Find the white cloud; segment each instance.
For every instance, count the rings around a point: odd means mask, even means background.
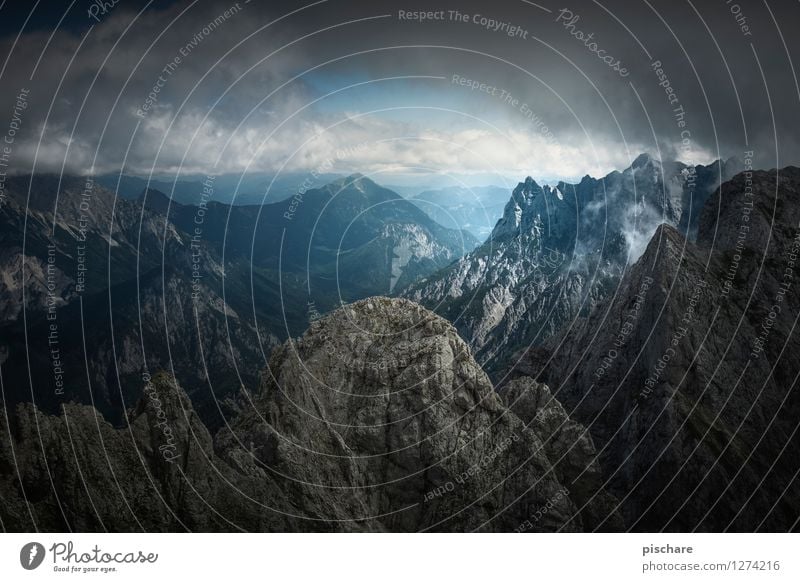
[[[32,102],[13,156],[19,172],[39,171],[108,172],[123,168],[126,173],[191,174],[254,171],[309,171],[330,164],[330,171],[395,174],[423,171],[464,175],[493,174],[519,179],[529,174],[541,182],[576,179],[586,174],[597,176],[626,167],[646,146],[630,142],[627,149],[601,131],[587,136],[567,129],[557,115],[548,115],[549,135],[544,135],[512,108],[486,123],[470,116],[443,113],[434,121],[409,109],[405,115],[363,115],[356,109],[334,111],[307,105],[320,96],[299,79],[282,88],[265,103],[262,99],[316,60],[304,54],[305,45],[299,44],[258,65],[258,61],[286,41],[273,33],[261,35],[216,66],[217,59],[268,18],[256,18],[246,10],[258,10],[252,3],[200,44],[169,77],[153,107],[142,121],[136,114],[162,70],[202,25],[215,15],[224,2],[180,18],[163,36],[159,36],[181,9],[148,12],[116,48],[132,16],[122,5],[90,33],[81,49],[76,34],[56,31],[31,87]],[[41,33],[29,33],[19,44],[4,82],[11,87],[28,86],[27,76],[48,38]],[[703,152],[694,150],[695,164],[712,159]],[[442,91],[439,105],[458,107],[447,102],[453,95]],[[335,152],[368,143],[341,157]],[[0,100],[0,111],[8,110],[6,101],[11,91]],[[489,115],[504,108],[496,99]]]

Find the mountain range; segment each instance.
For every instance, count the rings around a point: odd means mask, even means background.
[[[321,186],[342,177],[338,174],[326,173],[316,173],[312,176],[308,173],[289,173],[276,176],[269,174],[250,173],[244,174],[220,174],[211,176],[215,185],[216,201],[233,205],[257,205],[282,201],[293,196],[302,187],[308,188]],[[157,190],[164,193],[175,202],[185,205],[198,205],[202,198],[203,182],[208,180],[209,176],[190,176],[171,179],[152,177],[148,178],[124,174],[103,174],[93,178],[96,183],[124,198],[137,199],[144,190]]]
[[[800,169],[786,168],[777,172],[743,172],[715,191],[700,215],[696,242],[691,242],[671,225],[661,225],[641,258],[626,272],[615,293],[589,314],[520,356],[513,375],[531,376],[547,382],[576,421],[585,423],[597,443],[607,488],[618,494],[625,522],[634,529],[687,531],[728,529],[734,531],[784,531],[796,529],[800,492],[796,479],[800,466],[797,427],[800,405],[796,389],[800,366],[796,326],[800,305],[795,287],[800,245]]]
[[[440,224],[453,228],[467,230],[479,240],[484,241],[491,233],[498,220],[502,217],[504,208],[508,197],[508,189],[497,186],[467,187],[460,186],[453,186],[439,189],[423,191],[408,199]]]
[[[188,390],[205,422],[216,428],[232,408],[242,385],[254,385],[273,347],[306,329],[310,320],[346,302],[401,289],[418,277],[441,268],[478,244],[468,233],[443,228],[410,202],[358,175],[278,203],[260,206],[232,206],[213,201],[213,186],[198,206],[185,206],[171,201],[164,194],[150,189],[134,200],[119,198],[89,178],[37,175],[7,181],[8,201],[0,210],[3,329],[0,360],[7,383],[6,398],[11,402],[31,400],[50,412],[69,399],[94,405],[115,424],[123,421],[126,407],[140,395],[142,369],[168,369]],[[70,381],[62,395],[53,371],[57,366]]]
[[[638,258],[660,223],[672,224],[691,238],[696,231],[699,211],[716,186],[733,175],[741,164],[735,160],[691,167],[678,162],[663,162],[643,153],[623,172],[613,172],[598,180],[587,176],[575,185],[561,182],[554,186],[539,186],[530,176],[516,187],[490,237],[482,245],[443,270],[412,285],[403,295],[428,307],[453,323],[475,351],[478,360],[494,378],[508,368],[516,351],[545,340],[577,316],[588,314],[599,302],[613,293],[626,269]]]
[[[8,181],[9,202],[1,208],[3,321],[0,359],[3,399],[0,457],[0,517],[6,530],[89,531],[796,531],[800,498],[796,382],[800,374],[794,330],[800,307],[794,287],[800,243],[800,168],[756,172],[734,159],[694,167],[641,155],[623,172],[541,187],[530,177],[517,184],[486,241],[438,223],[420,206],[356,173],[273,204],[231,206],[214,200],[212,187],[198,205],[183,204],[154,189],[125,200],[84,177],[24,176]]]

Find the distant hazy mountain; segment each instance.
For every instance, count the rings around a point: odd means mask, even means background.
[[[447,227],[466,230],[483,242],[489,235],[502,214],[508,197],[508,189],[497,186],[467,187],[454,186],[441,189],[423,191],[410,199],[414,203],[436,221]]]
[[[318,308],[327,310],[341,303],[376,294],[398,292],[418,278],[435,272],[477,246],[478,241],[468,233],[443,227],[402,197],[356,173],[282,202],[260,206],[233,206],[210,202],[203,212],[202,238],[225,253],[226,261],[240,260],[258,269],[280,270],[302,278]],[[196,225],[197,207],[172,204],[169,220],[179,228],[190,233]],[[146,198],[146,205],[164,207],[163,195],[154,193]]]
[[[250,174],[222,174],[213,178],[213,200],[224,204],[247,205],[257,205],[277,202],[295,195],[301,188],[307,190],[312,187],[318,187],[342,177],[340,175],[327,173],[312,176],[308,173],[290,173],[276,176],[260,173]],[[147,188],[166,193],[175,202],[186,205],[195,205],[201,202],[203,194],[203,183],[207,177],[197,176],[173,180],[155,179],[149,180],[145,177],[114,174],[96,176],[95,181],[109,190],[118,192],[124,198],[135,199]]]
[[[542,342],[579,314],[586,313],[599,301],[612,293],[626,267],[639,256],[659,224],[669,223],[690,233],[696,230],[700,207],[719,183],[729,178],[738,166],[734,160],[690,168],[678,162],[660,162],[643,153],[623,172],[613,172],[599,180],[586,176],[577,184],[558,183],[555,187],[540,186],[530,177],[516,187],[489,239],[477,249],[444,270],[414,284],[404,295],[429,307],[453,322],[475,351],[478,359],[493,375],[506,369],[513,354],[521,348]]]
[[[204,241],[193,248],[191,236],[168,222],[163,214],[141,206],[140,201],[122,199],[84,177],[39,175],[15,178],[8,183],[9,199],[0,212],[2,255],[0,295],[4,300],[0,353],[8,403],[32,400],[45,410],[56,411],[64,401],[91,402],[113,422],[121,422],[127,405],[141,394],[144,369],[169,369],[185,380],[205,419],[215,418],[242,382],[258,377],[247,371],[239,378],[233,365],[238,361],[265,361],[261,349],[268,350],[279,341],[272,326],[264,324],[268,312],[255,310],[261,333],[257,334],[252,301],[232,285],[223,300],[221,255]],[[271,287],[256,276],[255,289],[266,298]],[[201,265],[201,278],[192,278],[192,264]],[[303,313],[306,301],[286,310]],[[218,401],[208,397],[212,390]]]
[[[478,244],[470,234],[446,229],[401,197],[358,175],[343,179],[290,200],[261,206],[230,206],[212,200],[199,206],[180,205],[152,188],[137,199],[124,199],[87,178],[43,176],[11,178],[7,183],[8,201],[0,211],[0,308],[3,312],[0,356],[9,402],[33,400],[46,410],[56,410],[63,401],[91,402],[115,423],[120,421],[127,405],[141,394],[143,369],[167,369],[183,383],[206,423],[213,427],[222,422],[222,415],[235,408],[241,385],[253,385],[272,348],[288,337],[302,333],[313,319],[345,302],[402,289],[417,278],[441,269]],[[57,326],[54,343],[50,343],[51,323]],[[29,370],[36,390],[30,393]]]

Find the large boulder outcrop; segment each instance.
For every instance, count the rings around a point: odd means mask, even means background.
[[[449,323],[409,300],[376,297],[348,305],[313,323],[307,333],[274,350],[259,392],[245,394],[249,404],[212,437],[178,384],[165,372],[144,378],[143,398],[127,413],[127,425],[115,429],[90,406],[69,404],[56,416],[40,413],[33,404],[22,404],[2,415],[2,432],[10,436],[0,447],[2,522],[10,530],[147,531],[576,531],[597,526],[599,510],[611,530],[620,524],[612,506],[599,486],[594,449],[584,429],[567,418],[542,387],[521,386],[523,409],[508,408],[472,356],[469,349]]]

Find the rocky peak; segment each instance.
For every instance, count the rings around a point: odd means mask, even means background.
[[[535,221],[536,215],[533,209],[538,197],[544,193],[542,189],[530,176],[516,186],[504,210],[503,216],[498,222],[490,238],[495,239],[507,238],[512,236],[529,233],[531,228]]]
[[[514,192],[517,193],[521,192],[525,194],[530,194],[538,189],[538,185],[535,181],[531,176],[527,176],[524,181],[518,184]]]
[[[643,168],[648,166],[656,168],[660,168],[662,164],[648,153],[642,153],[638,155],[632,163],[630,167],[632,170]]]
[[[350,192],[358,192],[369,195],[376,195],[391,192],[383,188],[373,181],[360,173],[354,173],[350,175],[331,182],[322,188],[335,195]]]
[[[302,516],[357,521],[362,529],[404,531],[433,530],[514,530],[544,505],[554,508],[535,525],[534,530],[583,529],[583,521],[546,455],[547,430],[535,431],[507,409],[466,345],[448,322],[409,300],[374,297],[343,307],[315,322],[305,335],[274,351],[255,410],[238,420],[231,433],[220,435],[216,447],[224,456],[240,450],[237,442],[248,443],[255,460],[275,475],[280,487],[291,488]],[[584,455],[582,462],[592,464],[591,455]]]
[[[522,207],[529,206],[536,196],[540,195],[543,192],[541,188],[529,175],[524,181],[519,183],[512,192],[512,200]]]
[[[687,245],[687,240],[673,225],[666,223],[662,223],[657,227],[644,252],[637,262],[637,264],[645,265],[650,269],[659,260],[666,261],[673,265],[677,265],[686,253]]]
[[[172,207],[173,211],[182,205],[161,191],[152,188],[148,188],[143,190],[139,197],[140,203],[144,205],[147,209],[151,210],[157,213],[166,215],[168,210]]]

